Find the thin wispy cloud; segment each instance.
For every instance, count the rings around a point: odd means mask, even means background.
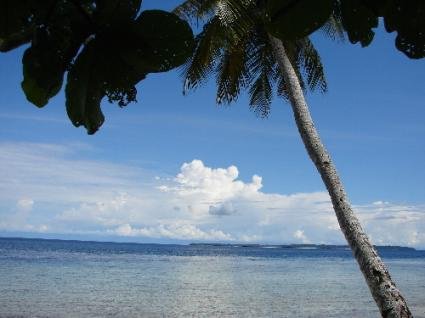
[[[30,197],[40,201],[48,202],[55,201],[63,203],[68,202],[96,202],[101,198],[110,198],[113,194],[141,186],[135,177],[140,173],[137,169],[98,160],[84,160],[78,155],[84,152],[89,152],[89,146],[78,144],[61,145],[37,143],[0,143],[0,172],[2,177],[0,181],[0,200],[18,200],[22,197]]]
[[[61,125],[70,123],[66,120],[67,119],[62,117],[60,118],[56,117],[40,116],[28,115],[16,114],[4,113],[0,113],[0,119],[14,120],[25,121],[29,121],[33,122],[33,121],[50,123],[61,124]]]

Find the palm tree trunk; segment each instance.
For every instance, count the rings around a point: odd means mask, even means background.
[[[403,297],[392,280],[388,271],[369,239],[363,230],[358,219],[353,211],[344,188],[329,154],[321,141],[310,114],[299,80],[280,40],[269,35],[275,59],[277,60],[289,92],[290,101],[298,129],[304,144],[310,157],[319,172],[328,191],[341,229],[359,265],[382,316],[386,318],[398,318],[413,317]]]

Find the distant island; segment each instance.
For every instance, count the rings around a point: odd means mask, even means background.
[[[218,247],[241,248],[261,248],[280,249],[284,249],[327,250],[350,250],[349,245],[318,244],[271,244],[249,243],[241,243],[203,242],[183,243],[185,242],[145,242],[123,241],[101,240],[86,240],[74,239],[52,238],[31,237],[9,236],[2,236],[0,233],[0,242],[9,240],[22,241],[44,241],[48,242],[81,243],[124,245],[157,245],[170,246],[174,245],[178,246],[207,247]],[[379,250],[392,251],[390,250],[405,251],[417,251],[417,249],[411,247],[392,245],[373,245]]]
[[[317,244],[246,244],[218,243],[191,243],[188,245],[195,246],[206,246],[229,247],[248,247],[253,248],[257,247],[261,248],[284,248],[288,249],[292,248],[297,249],[349,249],[349,245],[339,245]],[[412,247],[401,246],[387,245],[373,245],[380,250],[384,249],[389,250],[393,249],[396,250],[406,250],[415,251],[416,249]]]

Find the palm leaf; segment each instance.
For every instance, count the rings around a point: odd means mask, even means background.
[[[273,87],[272,83],[276,75],[275,61],[274,61],[270,46],[268,41],[264,41],[264,35],[262,31],[257,29],[257,31],[252,38],[249,51],[247,58],[247,66],[249,70],[247,77],[250,81],[249,96],[250,94],[250,107],[255,113],[261,117],[267,117],[270,112],[273,93]]]
[[[193,20],[206,20],[214,15],[215,9],[218,0],[187,0],[175,8],[172,12],[179,16],[179,17],[193,23]]]
[[[266,117],[270,114],[272,95],[273,97],[272,91],[272,87],[270,79],[265,69],[263,73],[262,71],[254,82],[250,87],[249,91],[250,99],[250,108],[257,114],[261,117]]]
[[[327,84],[324,72],[324,68],[319,54],[312,43],[309,38],[305,38],[298,41],[298,47],[300,51],[299,57],[300,61],[300,65],[304,72],[308,86],[312,92],[318,87],[322,93],[327,91]]]
[[[245,60],[246,56],[245,49],[246,51],[246,41],[241,41],[232,43],[225,49],[222,55],[221,60],[216,69],[217,96],[216,99],[218,105],[223,103],[230,104],[231,102],[236,100],[240,92],[241,87],[244,87],[246,83],[247,73]]]
[[[341,42],[345,41],[345,39],[344,28],[343,28],[340,16],[334,13],[319,30],[327,37],[335,41]]]
[[[218,59],[221,53],[223,40],[225,42],[226,33],[218,18],[215,17],[205,24],[202,32],[196,36],[194,53],[181,68],[181,75],[184,81],[184,86],[183,91],[185,94],[188,90],[197,88],[199,86],[210,76],[214,69]]]

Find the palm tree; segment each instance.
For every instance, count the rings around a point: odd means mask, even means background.
[[[363,229],[351,206],[344,188],[329,154],[323,144],[315,127],[304,97],[304,89],[327,91],[327,86],[320,58],[311,41],[307,37],[289,42],[280,40],[269,34],[263,22],[260,1],[246,0],[187,0],[173,11],[179,16],[191,20],[200,20],[204,22],[203,30],[198,34],[193,55],[181,69],[184,80],[184,93],[199,86],[208,78],[215,75],[217,86],[217,104],[227,104],[236,100],[242,89],[247,89],[250,96],[250,107],[260,115],[265,117],[269,114],[274,88],[278,94],[288,100],[292,108],[297,127],[309,156],[315,165],[328,191],[341,229],[358,263],[376,303],[383,317],[413,317],[402,295],[392,280],[388,271]],[[343,35],[338,23],[338,17],[332,16],[322,29],[333,38]]]

